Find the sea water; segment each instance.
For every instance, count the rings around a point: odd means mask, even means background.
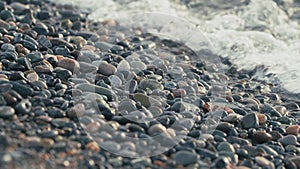
[[[263,65],[268,69],[266,73],[274,73],[276,77],[280,80],[282,86],[290,92],[300,93],[300,27],[297,22],[297,18],[300,13],[295,7],[300,4],[297,0],[221,0],[161,0],[157,1],[151,0],[52,0],[56,2],[72,4],[77,5],[82,8],[90,9],[92,11],[88,18],[95,20],[116,19],[124,17],[147,12],[151,12],[162,13],[183,18],[196,25],[209,40],[213,47],[214,52],[224,57],[229,57],[233,63],[237,64],[239,68],[253,68],[258,65]],[[258,78],[264,78],[262,73]],[[178,27],[180,31],[180,24]]]

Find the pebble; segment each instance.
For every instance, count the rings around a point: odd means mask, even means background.
[[[266,124],[266,123],[268,119],[266,115],[257,113],[256,116],[257,116],[259,121],[259,125],[261,125]]]
[[[174,159],[177,164],[180,164],[185,166],[190,165],[196,163],[197,163],[198,159],[198,156],[195,154],[191,152],[182,150],[183,151],[179,151],[174,154]]]
[[[222,142],[217,146],[217,150],[220,151],[226,151],[235,153],[235,149],[234,149],[233,145],[229,144],[231,143],[226,142]]]
[[[289,135],[285,136],[281,138],[278,140],[281,144],[285,146],[290,145],[299,145],[298,140],[297,142],[297,137],[293,135]]]
[[[140,80],[139,87],[140,88],[144,90],[146,90],[148,88],[151,90],[155,90],[155,89],[159,90],[163,90],[163,85],[157,81],[152,79],[145,79],[141,81]]]
[[[120,62],[119,63],[117,67],[117,71],[129,71],[131,68],[129,63],[124,59]]]
[[[32,105],[30,101],[28,99],[24,99],[26,100],[23,100],[15,106],[15,109],[17,113],[26,114],[30,113]]]
[[[253,133],[253,139],[259,143],[265,143],[272,140],[272,135],[268,133],[265,131],[256,131],[254,132]]]
[[[6,106],[1,106],[0,109],[0,117],[6,119],[10,119],[14,116],[15,112],[15,111],[12,107]]]
[[[98,68],[98,71],[97,72],[106,76],[109,76],[115,74],[117,70],[117,68],[111,64],[102,62],[102,64],[101,62]]]
[[[159,135],[162,133],[165,133],[166,131],[166,127],[161,124],[156,124],[152,126],[147,130],[149,131],[147,131],[150,136],[154,136]]]
[[[292,126],[288,126],[286,129],[286,132],[289,136],[290,134],[293,135],[298,136],[300,133],[300,126],[298,125],[290,125]]]
[[[254,113],[250,113],[246,115],[242,118],[240,123],[241,123],[242,128],[247,129],[254,128],[258,128],[259,126],[259,120],[256,114]]]
[[[293,163],[294,161],[294,163],[298,169],[299,167],[300,169],[300,156],[293,156],[295,157],[291,157],[288,159],[292,161]]]
[[[29,82],[34,82],[39,80],[39,77],[37,73],[35,72],[31,73],[29,73],[26,77]]]
[[[275,169],[275,165],[270,161],[263,157],[258,156],[254,158],[256,159],[255,160],[257,164],[263,167],[265,167],[269,169]]]
[[[131,60],[130,65],[132,69],[136,69],[141,71],[142,70],[146,70],[147,68],[146,64],[140,61],[132,61]]]
[[[142,105],[146,107],[147,108],[151,106],[156,106],[161,107],[161,102],[151,97],[141,93],[135,93],[133,97],[136,102],[140,102],[141,104]]]
[[[174,92],[173,93],[175,97],[183,98],[184,97],[188,94],[187,93],[184,89],[176,89],[172,91]]]
[[[65,68],[66,69],[74,73],[78,72],[80,68],[80,64],[75,60],[70,58],[65,57],[63,58],[58,60],[57,65],[59,67]]]
[[[93,73],[97,71],[98,69],[98,67],[97,67],[92,64],[84,62],[79,62],[80,68],[80,72],[85,73]]]
[[[106,88],[91,84],[86,84],[84,83],[80,84],[79,84],[74,87],[83,91],[90,92],[94,92],[101,95],[105,95],[109,100],[116,100],[117,97],[115,93],[111,90]]]

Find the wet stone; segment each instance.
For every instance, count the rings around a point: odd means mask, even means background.
[[[268,133],[265,131],[255,131],[253,134],[253,138],[256,142],[260,143],[264,143],[272,140],[272,135]]]
[[[297,137],[293,135],[289,135],[285,136],[281,138],[278,140],[281,144],[285,146],[290,145],[299,145],[298,140],[297,142]]]
[[[30,101],[26,99],[27,100],[24,100],[19,103],[15,106],[15,109],[17,113],[26,114],[30,113],[31,107],[32,106]]]
[[[13,117],[15,113],[15,111],[12,107],[6,106],[1,106],[0,109],[0,118],[9,119]]]
[[[78,72],[80,68],[80,64],[75,60],[70,58],[65,57],[61,59],[57,62],[57,66],[60,67],[64,68],[72,72]]]
[[[142,90],[146,90],[148,88],[151,90],[156,90],[154,89],[163,90],[163,85],[157,81],[155,80],[149,79],[145,79],[143,80],[139,83],[139,88],[144,89]]]
[[[176,152],[174,156],[174,159],[177,164],[180,164],[185,166],[193,164],[197,162],[198,160],[198,156],[192,152],[181,150],[183,151]]]
[[[254,113],[250,113],[246,115],[241,119],[241,122],[240,122],[243,128],[246,129],[254,128],[258,128],[259,124],[259,120],[256,114]]]
[[[114,74],[117,70],[118,69],[114,66],[110,64],[106,63],[101,63],[98,68],[98,71],[97,72],[104,75],[109,76]]]

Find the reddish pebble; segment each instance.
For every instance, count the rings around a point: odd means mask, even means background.
[[[93,141],[89,143],[86,145],[86,148],[90,150],[95,152],[99,152],[100,150],[100,148],[97,142]]]
[[[203,109],[205,109],[207,111],[211,111],[212,105],[211,103],[207,102],[203,105]]]
[[[300,126],[298,125],[292,125],[286,128],[286,133],[289,135],[293,135],[298,136],[298,135],[300,132]]]
[[[187,93],[186,92],[184,89],[177,89],[173,90],[173,93],[175,97],[185,97]]]
[[[260,125],[265,124],[267,121],[267,116],[266,115],[257,113],[256,115],[257,115],[259,122]]]
[[[61,59],[60,59],[57,64],[58,67],[61,67],[69,70],[73,72],[78,72],[80,68],[80,64],[75,60],[70,58],[65,57]]]

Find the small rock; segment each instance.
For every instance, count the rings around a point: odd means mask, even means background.
[[[80,67],[80,65],[76,60],[69,58],[65,57],[59,60],[58,61],[57,66],[60,67],[64,68],[70,71],[75,73],[79,71]]]
[[[161,133],[165,133],[166,131],[166,127],[161,124],[154,124],[156,125],[152,125],[148,130],[148,134],[151,136],[160,135]]]
[[[119,63],[117,67],[117,71],[129,71],[130,69],[131,68],[129,63],[124,59],[120,62]]]
[[[217,146],[217,150],[220,151],[224,151],[233,152],[234,154],[235,150],[232,144],[231,144],[227,142],[223,142],[221,143]]]
[[[79,62],[80,66],[80,72],[85,73],[91,73],[96,72],[98,68],[92,64],[84,62]]]
[[[30,73],[25,77],[27,78],[29,82],[34,82],[39,80],[39,77],[37,73],[33,72],[34,73]]]
[[[299,145],[298,140],[297,142],[297,137],[293,135],[286,135],[288,136],[284,136],[284,137],[279,139],[278,141],[283,145],[285,146],[290,145]]]
[[[15,113],[15,111],[12,107],[6,106],[1,106],[0,109],[0,118],[9,119],[13,117]]]
[[[300,132],[300,126],[298,125],[291,125],[292,126],[288,126],[286,129],[286,133],[289,134],[293,135],[298,136],[298,135]]]
[[[246,115],[241,119],[241,122],[240,122],[242,126],[244,129],[257,128],[259,127],[259,120],[256,114],[254,113],[250,113]]]
[[[268,133],[265,131],[255,131],[253,134],[253,139],[259,143],[264,143],[272,140],[272,135]]]
[[[114,74],[117,70],[118,69],[114,66],[108,63],[103,63],[103,62],[99,65],[98,70],[97,72],[104,75],[109,76]]]
[[[269,169],[275,169],[275,167],[273,163],[265,158],[260,156],[256,156],[258,157],[255,157],[255,160],[257,164],[263,167],[265,167]]]
[[[196,163],[197,163],[198,159],[198,157],[195,153],[187,151],[181,150],[183,151],[179,151],[175,153],[174,158],[175,162],[178,164],[184,165],[185,166],[190,165]]]
[[[151,90],[155,90],[155,89],[159,90],[163,90],[163,85],[157,81],[152,79],[142,79],[144,80],[140,81],[139,85],[139,89],[140,87],[141,89],[146,90],[148,88]]]
[[[175,97],[180,97],[181,98],[186,96],[187,94],[185,90],[183,89],[177,89],[173,90],[173,93]]]
[[[157,100],[151,97],[141,93],[135,93],[133,97],[135,101],[139,102],[144,106],[147,108],[151,106],[156,106],[161,107],[161,102],[160,102]]]
[[[74,87],[83,91],[92,92],[94,92],[101,95],[105,95],[109,100],[116,100],[117,97],[115,93],[111,90],[106,88],[91,84],[81,83],[83,84],[79,84]]]
[[[267,121],[268,120],[266,115],[257,113],[256,115],[257,115],[259,121],[259,125],[265,124]]]

